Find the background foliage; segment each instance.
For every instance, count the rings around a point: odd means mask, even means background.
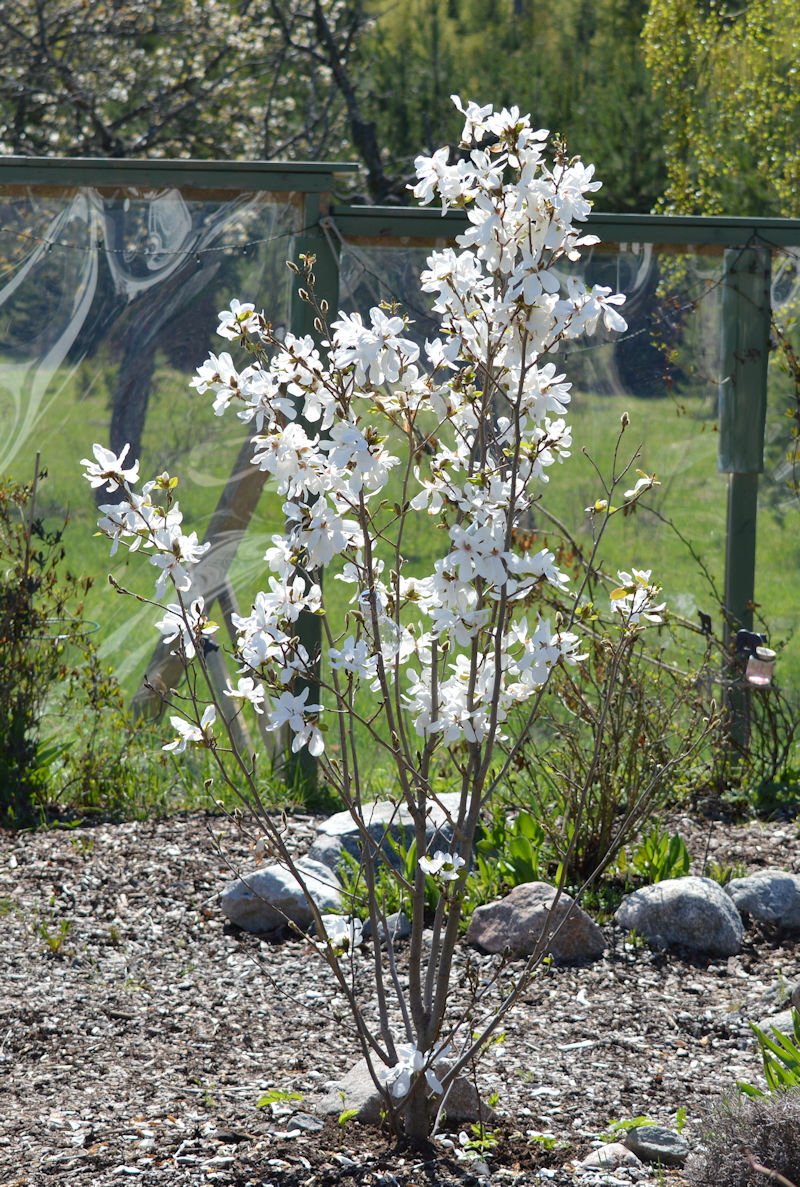
[[[797,22],[797,6],[790,0],[751,0],[744,4],[718,0],[652,0],[644,29],[645,58],[662,115],[667,184],[658,208],[674,213],[776,216],[796,217],[800,211],[800,33]]]
[[[27,155],[299,159],[354,158],[365,164],[367,189],[373,199],[403,201],[415,154],[457,137],[456,119],[447,100],[454,91],[499,105],[516,103],[594,162],[605,183],[600,205],[607,210],[796,215],[800,173],[799,37],[794,0],[566,0],[556,8],[529,0],[224,0],[0,0],[0,152]]]

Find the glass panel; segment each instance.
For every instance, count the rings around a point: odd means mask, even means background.
[[[592,520],[585,510],[604,494],[595,466],[606,479],[611,473],[623,412],[630,420],[619,449],[617,468],[631,467],[618,488],[616,502],[636,483],[636,469],[657,474],[661,484],[634,516],[614,516],[599,555],[599,566],[613,575],[617,568],[652,569],[672,610],[699,626],[699,611],[711,615],[715,633],[721,637],[726,523],[726,477],[718,473],[716,424],[719,376],[721,251],[686,251],[633,244],[600,246],[587,253],[577,267],[588,285],[601,284],[626,293],[627,332],[618,336],[600,329],[593,337],[568,343],[553,359],[573,384],[570,416],[573,432],[573,456],[554,469],[530,524],[541,544],[555,545],[564,535],[555,524],[560,522],[585,555],[592,549]],[[363,312],[379,299],[398,301],[416,321],[412,333],[430,337],[437,329],[421,300],[416,280],[430,249],[349,244],[343,260],[343,299]]]
[[[289,325],[290,278],[285,263],[302,216],[301,200],[284,194],[76,187],[10,186],[0,190],[0,414],[5,431],[0,434],[0,474],[30,481],[38,452],[48,476],[38,493],[38,509],[50,522],[69,511],[72,520],[65,537],[71,568],[101,578],[87,601],[86,616],[102,622],[103,650],[125,676],[139,677],[158,637],[151,624],[157,612],[113,595],[103,579],[109,568],[107,540],[93,538],[95,510],[78,464],[96,441],[117,449],[131,441],[130,460],[140,456],[143,478],[167,469],[181,476],[180,500],[188,528],[202,537],[247,431],[234,417],[216,420],[205,397],[192,397],[188,381],[210,350],[220,354],[226,344],[216,337],[217,314],[234,297],[253,300],[276,325]],[[138,559],[116,556],[113,575],[122,583],[150,595],[154,571]]]
[[[794,366],[800,354],[800,248],[772,253],[772,291],[773,325],[776,341],[770,359],[763,477],[759,489],[756,592],[757,615],[769,627],[771,647],[775,648],[788,641],[786,648],[779,654],[775,669],[775,683],[785,689],[800,686],[800,635],[798,631],[797,574],[800,569],[800,536],[796,519],[800,508],[800,463],[795,451],[796,441],[793,435],[800,426],[796,384],[800,383],[800,371],[792,378],[790,371],[793,362],[785,350],[794,351]]]

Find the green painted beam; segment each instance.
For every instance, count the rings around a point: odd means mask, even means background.
[[[772,247],[800,246],[800,219],[750,219],[746,218],[592,213],[587,222],[587,229],[605,241],[620,243],[648,243],[721,247],[760,245]],[[467,226],[464,211],[450,210],[444,215],[428,208],[374,207],[337,204],[331,208],[331,216],[344,238],[390,239],[394,241],[452,239]]]
[[[724,704],[728,718],[727,731],[733,761],[749,747],[749,699],[752,692],[744,685],[741,661],[732,651],[738,629],[753,630],[756,577],[756,547],[759,475],[764,469],[763,454],[767,399],[767,373],[771,326],[771,254],[766,248],[726,249],[722,284],[720,363],[718,469],[728,475],[724,602],[725,642],[729,658],[728,676],[731,682],[726,686]]]
[[[0,186],[21,185],[114,187],[173,186],[184,189],[288,192],[286,191],[329,193],[334,189],[334,177],[358,171],[356,163],[253,161],[239,162],[162,159],[110,159],[0,157]]]
[[[726,547],[724,640],[726,645],[728,683],[724,686],[723,707],[725,714],[729,761],[735,763],[749,750],[750,726],[749,700],[752,694],[743,677],[743,661],[733,653],[736,634],[739,629],[753,630],[753,609],[755,593],[756,531],[759,474],[743,474],[731,473],[728,478],[728,494]]]
[[[767,371],[771,323],[770,286],[770,253],[764,249],[730,250],[726,251],[723,279],[719,419],[718,469],[729,475],[725,584],[725,607],[729,636],[740,628],[752,630],[755,588],[756,525],[759,474],[763,469],[763,452],[767,397]]]
[[[732,641],[739,629],[753,630],[753,608],[755,596],[756,529],[759,474],[730,474],[728,480],[725,592],[726,630],[728,641]]]

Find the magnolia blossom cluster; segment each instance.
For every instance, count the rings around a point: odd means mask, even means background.
[[[288,333],[279,341],[253,304],[235,301],[219,317],[218,334],[235,348],[247,346],[247,364],[239,368],[228,349],[209,357],[191,382],[196,392],[209,394],[216,414],[234,413],[252,429],[252,463],[267,474],[283,501],[286,535],[274,537],[265,555],[268,578],[248,614],[235,618],[241,679],[228,695],[251,702],[272,730],[288,726],[294,748],[322,754],[325,743],[307,681],[316,678],[316,660],[297,638],[300,613],[325,614],[320,572],[336,560],[339,579],[353,586],[354,629],[344,637],[330,624],[333,645],[328,652],[331,687],[340,698],[360,684],[396,697],[421,738],[446,743],[493,741],[509,713],[539,689],[556,663],[577,660],[577,637],[554,629],[535,609],[542,588],[567,585],[551,551],[518,551],[512,542],[552,464],[570,455],[571,437],[565,417],[571,388],[552,359],[561,341],[592,331],[600,320],[611,332],[626,328],[618,309],[625,298],[602,286],[588,287],[559,269],[597,239],[575,226],[587,219],[594,167],[547,153],[547,136],[516,109],[498,111],[454,100],[465,117],[462,147],[455,161],[447,149],[417,160],[416,198],[464,207],[469,225],[451,249],[432,253],[420,281],[442,323],[439,338],[419,344],[407,319],[393,308],[373,307],[368,317],[340,312],[323,343]],[[189,570],[203,549],[181,530],[177,506],[160,509],[151,502],[152,483],[134,495],[136,472],[96,446],[88,480],[122,486],[126,500],[105,509],[101,527],[115,541],[151,550],[161,597],[169,580],[180,594],[158,626],[189,658],[210,630],[200,599],[191,599]],[[399,550],[383,568],[386,490],[394,471],[408,464],[405,500],[397,515],[425,514],[440,531],[442,554],[428,574],[411,575]]]
[[[191,571],[211,545],[198,543],[196,532],[184,534],[179,503],[168,500],[166,505],[158,500],[158,493],[170,492],[177,483],[166,474],[144,484],[139,494],[133,489],[139,478],[139,462],[125,466],[129,445],[125,446],[118,456],[98,443],[93,446],[94,459],[81,459],[85,477],[93,488],[104,489],[111,493],[121,490],[125,497],[115,504],[100,505],[101,517],[98,522],[99,529],[112,540],[111,556],[115,554],[121,540],[126,542],[130,551],[149,550],[150,563],[159,570],[156,585],[156,596],[161,599],[170,583],[179,594],[188,594],[191,588]],[[187,658],[193,658],[196,641],[217,629],[205,618],[202,598],[188,599],[170,605],[160,627],[166,640],[172,641],[180,637]]]
[[[643,621],[658,624],[663,621],[662,616],[666,603],[657,601],[662,588],[651,581],[651,570],[634,570],[630,573],[618,570],[617,577],[620,585],[611,592],[612,607],[621,617],[624,624],[631,627],[637,626]]]

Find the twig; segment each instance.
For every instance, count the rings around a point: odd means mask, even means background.
[[[768,1168],[758,1161],[755,1158],[750,1151],[745,1151],[745,1155],[750,1165],[752,1170],[767,1177],[772,1182],[780,1185],[780,1187],[798,1187],[793,1181],[779,1172]]]

